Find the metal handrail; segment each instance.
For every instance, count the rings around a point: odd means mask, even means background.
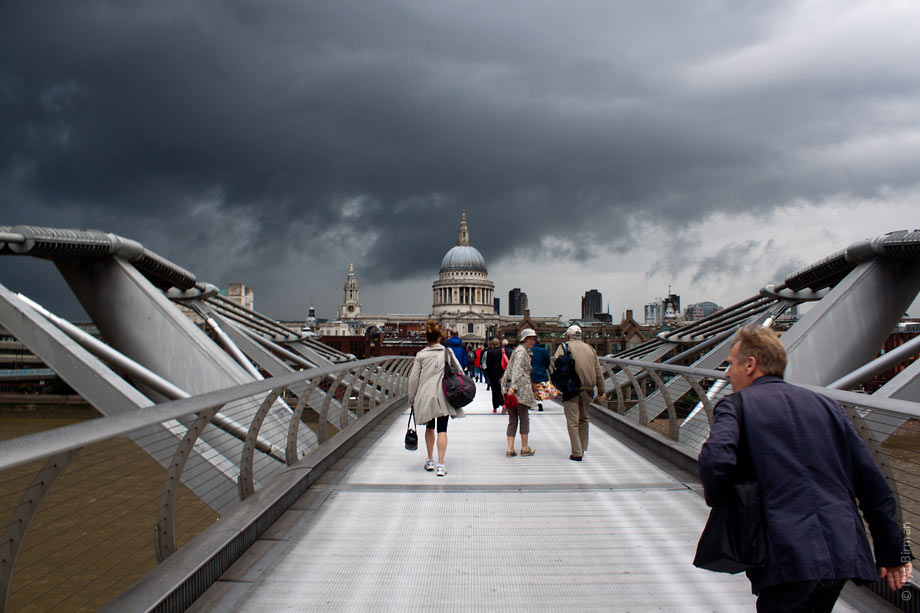
[[[823,395],[840,403],[897,417],[916,418],[920,419],[920,403],[890,398],[877,398],[871,395],[856,392],[806,384],[794,383],[796,385]],[[648,370],[681,374],[695,375],[701,378],[708,378],[728,381],[727,373],[723,371],[662,363],[623,359],[608,357],[600,357],[599,362],[613,364],[619,366],[630,366]],[[622,386],[629,385],[625,381]]]
[[[617,365],[622,365],[638,367],[644,369],[672,372],[683,374],[695,374],[704,377],[723,379],[727,379],[726,373],[722,371],[686,366],[673,365],[664,363],[650,362],[639,360],[634,360],[611,357],[600,357],[599,360],[603,363],[609,363]]]
[[[378,357],[296,372],[289,375],[271,378],[164,403],[152,407],[68,426],[34,434],[3,442],[0,446],[0,471],[11,468],[135,431],[170,420],[246,398],[278,388],[371,364],[380,364],[394,358]]]
[[[315,450],[314,439],[298,437],[301,418],[308,403],[319,422],[305,422],[316,428],[316,443],[327,441],[327,421],[340,432],[354,423],[358,427],[334,445],[341,445],[380,415],[379,408],[389,411],[404,398],[411,357],[391,356],[342,363],[253,382],[14,439],[0,443],[0,483],[4,488],[0,515],[11,514],[0,527],[5,554],[0,559],[0,611],[12,593],[20,600],[48,598],[47,563],[35,565],[43,544],[60,541],[68,547],[66,562],[80,570],[98,559],[92,555],[94,538],[135,543],[118,549],[118,557],[144,556],[145,547],[152,547],[158,564],[179,550],[189,534],[197,534],[264,486],[275,484],[300,457],[299,453]],[[117,533],[106,523],[74,532],[69,527],[67,505],[103,506],[99,510],[120,519],[155,505],[156,524],[134,523]],[[243,447],[228,446],[226,439],[206,438],[207,428],[221,413],[241,423]],[[113,461],[105,449],[133,441],[139,454],[127,464],[120,454],[113,465],[127,468],[127,481],[105,463]],[[80,574],[85,589],[95,597],[109,589],[113,579],[103,574],[90,580]],[[143,496],[127,502],[118,492],[119,488],[145,478]],[[261,435],[286,439],[286,446],[264,448]],[[348,400],[359,385],[365,397],[351,411]],[[294,410],[281,397],[288,390],[301,397]],[[344,394],[340,412],[330,412],[331,401],[339,391]],[[115,559],[116,581],[131,580],[130,567],[123,572]],[[284,406],[279,419],[269,422],[266,416]],[[86,525],[95,522],[95,513],[86,518]],[[19,588],[13,585],[14,577],[21,577]],[[192,513],[195,508],[206,511],[205,515]],[[159,496],[152,495],[152,487],[160,490]],[[57,568],[58,577],[68,578]]]
[[[689,470],[695,469],[695,460],[699,448],[707,438],[714,417],[713,406],[730,391],[726,372],[700,368],[616,358],[600,358],[609,377],[616,367],[626,374],[626,380],[613,377],[612,401],[616,403],[616,419],[625,420],[635,428],[651,432],[649,442],[654,448],[667,455]],[[834,400],[842,406],[869,450],[895,496],[898,521],[906,526],[920,524],[920,449],[914,440],[920,429],[920,402],[878,397],[856,392],[804,384],[795,384]],[[661,393],[654,409],[660,411],[662,399],[667,408],[667,427],[653,425],[649,417],[648,396],[639,381],[642,376],[654,383]],[[691,391],[698,397],[703,410],[697,405],[679,426],[675,402]],[[682,377],[688,386],[675,396],[664,382],[662,372]],[[630,415],[624,410],[623,387],[635,389],[637,410]],[[906,536],[916,550],[920,541],[908,531]],[[668,445],[657,443],[657,436],[664,436],[671,440]],[[703,380],[713,383],[704,391]]]

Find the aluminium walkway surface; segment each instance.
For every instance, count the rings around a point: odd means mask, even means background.
[[[560,404],[545,402],[545,412],[531,412],[531,446],[537,450],[534,457],[505,458],[507,417],[492,414],[489,393],[482,384],[465,418],[450,421],[445,478],[424,470],[424,428],[420,429],[420,450],[407,452],[402,445],[409,410],[386,421],[338,462],[277,524],[192,607],[200,611],[368,611],[372,610],[657,611],[754,611],[754,598],[745,577],[703,572],[691,565],[697,539],[708,514],[697,483],[659,462],[647,460],[623,442],[592,422],[590,448],[581,464],[568,459],[569,445]],[[862,602],[865,590],[849,587],[834,611],[880,610],[881,600]]]

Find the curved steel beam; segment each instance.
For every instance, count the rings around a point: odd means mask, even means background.
[[[358,395],[358,401],[356,407],[356,413],[359,417],[369,410],[366,406],[368,400],[366,394],[369,381],[374,371],[373,366],[369,365],[364,370],[362,374],[362,383]]]
[[[408,375],[413,363],[413,360],[406,360],[404,361],[398,362],[397,370],[399,385],[399,392],[408,392]]]
[[[645,395],[636,377],[628,367],[624,365],[622,369],[627,375],[631,383],[637,394],[639,409],[639,424],[646,427],[648,424],[645,402]]]
[[[614,384],[614,389],[616,390],[617,400],[617,413],[621,415],[625,415],[626,411],[622,388],[623,386]]]
[[[668,433],[668,437],[672,440],[677,440],[679,433],[679,425],[677,422],[676,410],[672,399],[668,391],[660,374],[657,370],[647,370],[649,376],[653,381],[662,395],[665,401],[668,413],[669,426]]]
[[[36,474],[31,484],[24,492],[0,540],[0,610],[5,610],[12,580],[15,564],[30,525],[57,478],[64,472],[82,448],[82,447],[51,456]]]
[[[703,389],[699,382],[699,380],[692,377],[687,373],[682,373],[681,375],[684,379],[693,389],[702,403],[710,426],[711,426],[714,414],[713,411],[713,405],[707,394]]]
[[[299,460],[297,446],[299,429],[301,422],[302,416],[309,398],[315,390],[318,384],[318,380],[312,380],[302,394],[292,415],[289,427],[285,452],[285,462],[289,466],[295,463]]]
[[[350,423],[350,414],[348,408],[348,403],[352,391],[357,383],[358,371],[356,370],[348,371],[352,376],[343,394],[341,403],[341,411],[339,429],[342,430],[346,428]],[[356,418],[358,417],[356,413]]]
[[[175,533],[175,508],[177,495],[181,484],[181,475],[193,448],[201,433],[223,406],[223,405],[201,411],[196,419],[188,429],[183,439],[176,448],[167,471],[167,476],[164,482],[158,509],[158,519],[155,546],[155,550],[157,562],[161,562],[174,553],[177,549]]]
[[[328,440],[328,428],[327,428],[329,409],[334,396],[341,382],[345,375],[345,372],[340,372],[335,378],[325,394],[325,397],[319,413],[320,413],[317,436],[320,444]]]
[[[254,454],[259,433],[264,420],[272,406],[284,388],[277,388],[270,391],[255,414],[248,430],[241,455],[238,482],[240,500],[244,500],[254,493]]]

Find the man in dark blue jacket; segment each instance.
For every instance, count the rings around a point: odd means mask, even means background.
[[[761,327],[741,329],[729,356],[728,377],[736,393],[723,399],[716,407],[710,435],[698,458],[705,499],[710,506],[720,497],[724,488],[738,478],[739,422],[736,402],[740,404],[747,446],[760,488],[767,533],[768,565],[746,572],[757,599],[757,611],[831,611],[847,579],[872,583],[881,575],[895,591],[911,576],[911,555],[895,516],[895,499],[883,476],[844,410],[833,400],[782,381],[786,363],[786,350],[772,331]],[[857,507],[857,499],[874,540],[874,560]]]
[[[548,350],[541,344],[536,344],[531,348],[532,358],[532,364],[531,381],[535,384],[545,383],[549,381],[550,356]],[[543,411],[543,403],[538,401],[538,411]]]
[[[458,331],[453,328],[450,332],[450,336],[447,341],[446,346],[454,352],[463,370],[465,371],[467,367],[468,361],[467,353],[462,341],[458,335]]]

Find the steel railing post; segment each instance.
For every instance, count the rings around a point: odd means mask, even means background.
[[[253,466],[256,444],[262,424],[272,406],[284,388],[277,388],[270,391],[260,406],[253,418],[247,433],[241,454],[239,471],[238,484],[240,500],[244,500],[254,493],[255,489],[254,482],[254,470]]]

